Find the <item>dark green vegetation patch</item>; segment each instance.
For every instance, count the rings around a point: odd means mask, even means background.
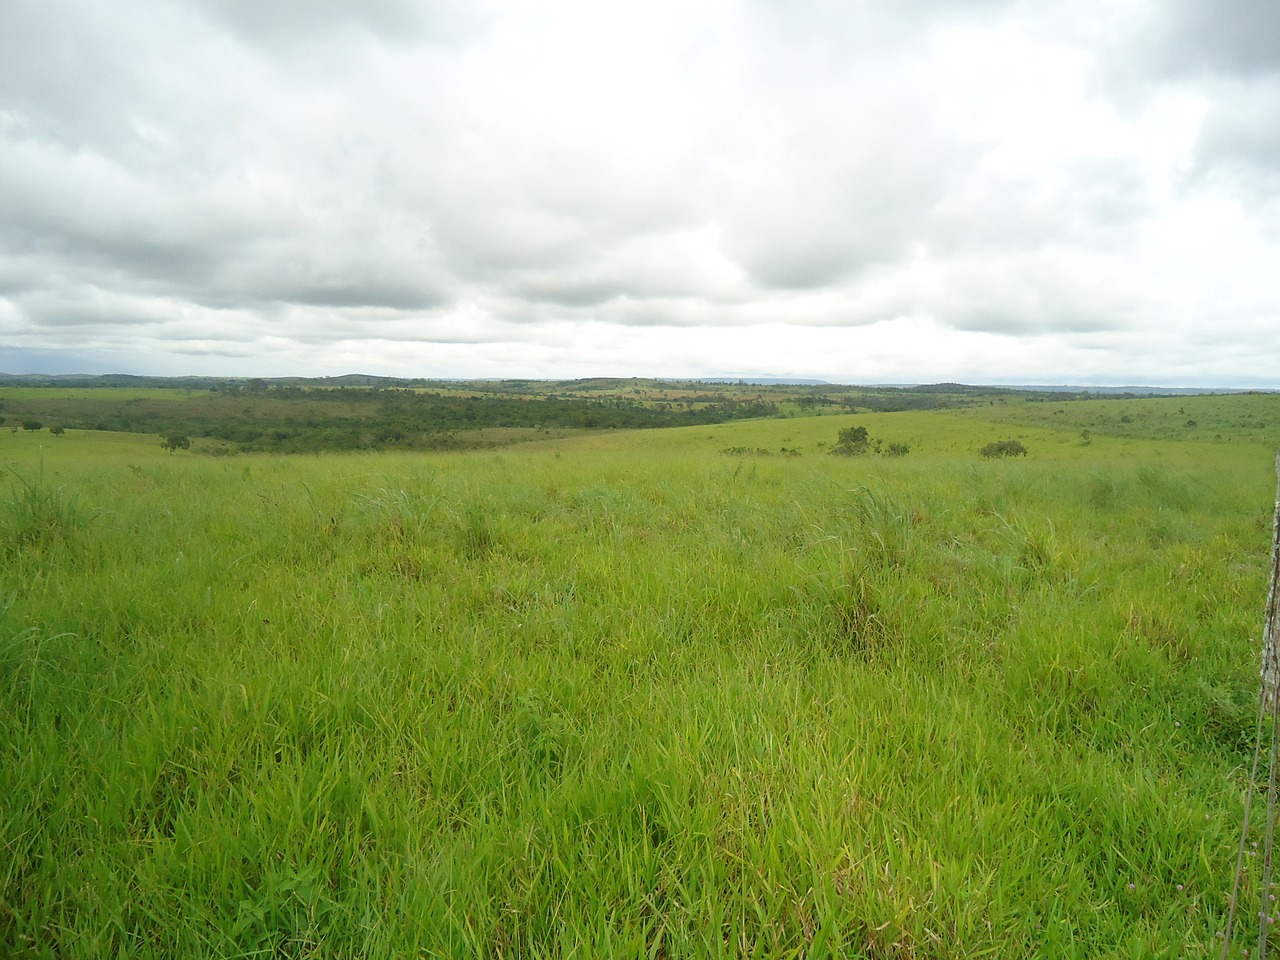
[[[909,388],[748,384],[625,380],[433,382],[346,378],[227,381],[105,377],[84,381],[49,378],[37,386],[0,385],[0,420],[40,431],[42,418],[56,419],[62,428],[177,435],[216,441],[203,447],[206,452],[303,452],[376,449],[449,450],[496,446],[569,431],[674,427],[783,416],[940,409],[990,402],[993,396],[1023,398],[1037,395],[959,386]]]

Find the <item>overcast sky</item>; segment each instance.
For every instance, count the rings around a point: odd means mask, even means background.
[[[430,377],[791,376],[858,382],[1086,383],[1280,387],[1280,2],[1270,0],[686,0],[111,0],[0,1],[0,371],[259,375],[374,373]]]

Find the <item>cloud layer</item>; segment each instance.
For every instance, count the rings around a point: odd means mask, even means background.
[[[425,376],[800,375],[867,381],[954,379],[1280,385],[1280,8],[1268,0],[869,2],[663,1],[624,10],[573,0],[420,3],[401,0],[252,3],[247,0],[7,0],[0,19],[0,369],[255,373],[383,372]]]

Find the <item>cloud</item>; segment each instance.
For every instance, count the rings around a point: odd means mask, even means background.
[[[201,16],[211,28],[224,30],[245,44],[282,58],[310,57],[325,49],[338,56],[363,39],[381,44],[411,48],[420,44],[444,48],[481,41],[490,29],[496,9],[480,0],[280,0],[264,4],[251,0],[173,0]]]
[[[1187,371],[1213,351],[1239,359],[1238,343],[1276,325],[1280,296],[1265,279],[1280,247],[1279,32],[1253,28],[1275,16],[1271,2],[1208,7],[1185,0],[865,3],[661,0],[628,9],[576,0],[528,0],[513,4],[329,0],[264,4],[235,0],[124,0],[108,6],[76,0],[11,0],[0,8],[0,358],[95,348],[111,357],[229,357],[227,371],[260,354],[292,369],[470,372],[629,372],[778,371],[910,381],[913,370],[989,376],[1013,363],[1028,372],[1087,361],[1089,371]]]
[[[1220,187],[1233,189],[1256,206],[1270,206],[1273,212],[1280,212],[1280,126],[1274,121],[1280,114],[1280,75],[1266,84],[1232,82],[1207,113],[1196,148],[1194,174]]]
[[[1176,75],[1202,71],[1244,77],[1280,74],[1280,8],[1269,0],[1219,0],[1211,4],[1190,0],[1170,0],[1164,4],[1156,4],[1155,11],[1163,24],[1162,43],[1157,49],[1160,64],[1165,71]]]

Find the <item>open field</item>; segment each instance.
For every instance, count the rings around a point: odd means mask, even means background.
[[[1007,400],[1002,404],[976,405],[963,415],[1010,423],[1138,438],[1258,443],[1274,448],[1280,447],[1280,405],[1275,394],[1249,394],[1135,398],[1122,400],[1106,399],[1077,400],[1062,402],[1051,399],[1027,403]]]
[[[986,402],[1045,399],[1048,395],[954,385],[908,389],[827,385],[761,385],[602,378],[566,381],[386,381],[336,387],[333,380],[263,381],[205,380],[184,383],[156,378],[127,378],[140,383],[109,386],[12,383],[0,374],[0,426],[37,431],[42,429],[153,433],[162,436],[183,435],[203,442],[204,451],[293,453],[363,450],[433,451],[486,448],[520,441],[522,431],[548,431],[665,428],[777,417],[963,408]]]
[[[1260,623],[1270,542],[1277,396],[988,404],[959,411],[798,417],[651,430],[551,434],[498,451],[211,457],[162,451],[155,436],[85,431],[0,433],[0,584],[0,952],[29,957],[1211,957],[1224,920],[1254,733]],[[828,457],[841,427],[911,447],[907,457]],[[1005,437],[1025,443],[1028,458],[985,461],[976,449]]]

